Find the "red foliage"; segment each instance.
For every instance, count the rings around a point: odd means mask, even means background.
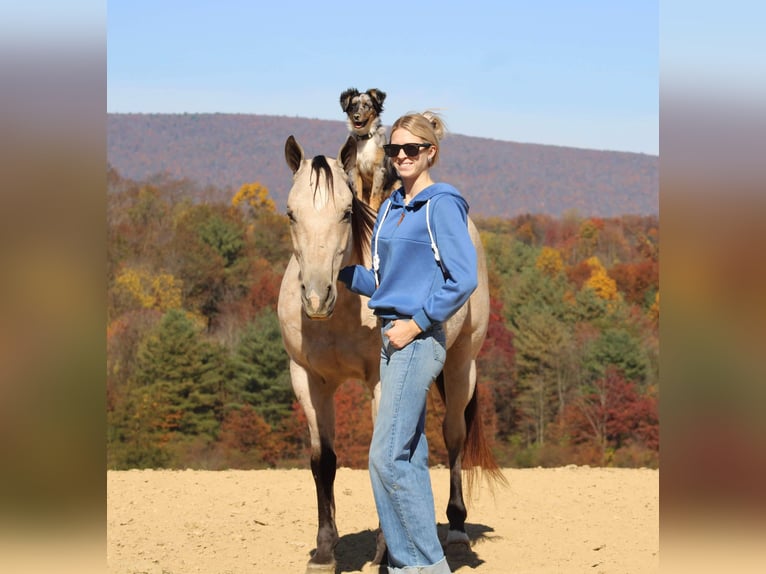
[[[349,380],[339,387],[335,394],[336,422],[336,433],[335,448],[338,467],[361,468],[367,468],[369,446],[372,436],[372,423],[370,395],[363,383],[353,380]]]
[[[515,356],[515,350],[513,346],[513,334],[505,325],[502,315],[503,302],[498,298],[490,297],[490,310],[487,334],[485,340],[478,357],[479,361],[489,359],[493,357],[501,358],[506,364],[506,368],[512,368]]]
[[[238,410],[233,410],[228,413],[222,422],[218,442],[224,451],[236,451],[247,456],[253,464],[263,461],[273,466],[280,457],[280,450],[269,425],[249,404]],[[233,457],[239,459],[243,457]]]
[[[603,218],[597,217],[591,217],[589,220],[592,225],[597,229],[599,230],[603,230],[605,226],[605,222]]]
[[[281,459],[290,461],[299,464],[303,463],[308,465],[310,453],[310,441],[307,418],[303,410],[298,401],[294,401],[292,405],[292,413],[281,421],[279,428],[275,430],[275,439],[279,445],[281,452]]]
[[[492,403],[492,412],[482,416],[486,421],[491,414],[493,421],[493,432],[490,436],[494,437],[496,433],[503,437],[513,433],[518,423],[518,414],[515,408],[515,401],[518,393],[515,382],[510,375],[514,372],[515,356],[515,349],[513,345],[513,333],[506,327],[502,317],[502,300],[491,297],[489,322],[487,336],[477,359],[478,384],[481,389],[480,400]]]
[[[582,289],[583,286],[590,277],[592,272],[592,267],[584,260],[566,268],[566,274],[569,281],[575,285],[578,290]]]
[[[248,303],[252,313],[256,316],[264,307],[270,307],[276,311],[277,301],[282,278],[282,275],[274,272],[269,264],[266,260],[260,259],[255,265],[254,276],[247,298]]]
[[[647,448],[655,451],[659,450],[659,431],[658,408],[656,397],[640,394],[633,382],[624,380],[617,370],[610,367],[604,378],[596,382],[596,390],[565,407],[557,422],[556,433],[559,437],[567,436],[575,444],[598,444],[604,449],[611,447],[615,449],[638,442]]]
[[[631,263],[617,264],[610,269],[609,274],[615,281],[619,290],[623,293],[626,301],[639,305],[642,305],[645,301],[646,292],[650,289],[659,289],[659,265],[657,261],[651,260],[643,260],[635,263]]]

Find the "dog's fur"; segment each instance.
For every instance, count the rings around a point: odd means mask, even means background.
[[[350,133],[356,139],[357,145],[356,163],[348,173],[351,185],[358,198],[377,210],[382,203],[400,183],[390,158],[386,157],[383,151],[383,146],[386,142],[386,131],[381,122],[381,115],[386,94],[382,91],[372,88],[361,94],[356,88],[349,88],[340,95],[340,105],[347,118]]]

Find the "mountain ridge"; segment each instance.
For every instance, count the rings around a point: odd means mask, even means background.
[[[500,140],[448,133],[441,145],[441,161],[433,171],[434,179],[449,182],[459,189],[469,202],[473,215],[509,218],[528,213],[539,213],[558,217],[572,210],[585,216],[614,217],[627,214],[654,215],[659,213],[659,157],[641,153],[587,149]],[[187,179],[200,185],[221,188],[222,193],[230,194],[246,183],[259,182],[267,188],[280,209],[284,206],[291,182],[291,175],[284,159],[284,143],[289,135],[294,135],[309,157],[320,154],[335,157],[348,136],[346,121],[252,114],[200,113],[168,114],[107,113],[107,161],[121,176],[140,181],[161,174],[178,179]]]

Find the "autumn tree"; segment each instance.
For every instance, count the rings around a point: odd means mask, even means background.
[[[621,300],[621,296],[617,288],[616,282],[608,275],[606,270],[597,257],[593,256],[585,260],[591,271],[590,277],[585,281],[585,287],[592,289],[600,299],[610,302],[615,302]]]
[[[540,253],[535,262],[535,266],[544,273],[550,276],[554,276],[563,271],[563,261],[560,252],[552,247],[545,246],[541,249]]]
[[[578,254],[580,258],[588,258],[594,256],[599,240],[599,235],[603,226],[603,220],[592,218],[581,223],[578,235]]]
[[[240,408],[230,410],[225,416],[221,424],[221,429],[217,446],[222,452],[227,468],[250,469],[268,466],[275,466],[280,457],[279,446],[270,426],[256,410],[251,405],[245,405]]]
[[[597,448],[601,460],[591,461],[600,464],[610,464],[616,451],[625,446],[638,443],[645,448],[656,452],[659,446],[657,402],[654,397],[640,394],[633,382],[626,380],[617,368],[611,367],[605,371],[603,376],[593,381],[591,385],[582,388],[576,400],[569,404],[562,416],[567,435],[574,445],[592,444]]]
[[[618,289],[623,295],[626,301],[647,309],[654,303],[655,296],[659,288],[659,263],[651,260],[642,260],[637,262],[623,263],[613,266],[609,273],[614,279]]]
[[[335,410],[335,448],[338,466],[361,469],[367,469],[369,447],[372,436],[372,423],[371,396],[368,390],[362,382],[355,380],[348,380],[337,389],[334,396]]]
[[[214,320],[219,313],[222,304],[228,300],[241,298],[246,292],[250,263],[244,235],[244,225],[238,212],[220,205],[199,205],[191,207],[182,214],[176,224],[172,248],[176,261],[176,275],[183,280],[185,305],[206,317],[208,330],[212,329]]]
[[[259,182],[243,184],[232,199],[232,206],[243,210],[250,218],[255,219],[260,213],[274,213],[276,210],[275,202],[270,197],[268,189]]]
[[[518,388],[514,377],[515,357],[515,349],[513,343],[513,334],[504,323],[502,312],[502,303],[497,299],[491,297],[489,322],[485,341],[477,358],[478,384],[488,388],[493,395],[494,404],[497,422],[497,434],[504,439],[516,431],[520,415],[517,400]]]
[[[155,309],[163,312],[172,309],[182,308],[182,283],[170,273],[153,273],[147,270],[139,268],[125,267],[116,276],[112,293],[113,297],[113,304],[118,314],[127,310],[148,309]]]

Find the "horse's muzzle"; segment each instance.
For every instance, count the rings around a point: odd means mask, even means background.
[[[302,295],[302,305],[305,315],[312,320],[320,320],[329,319],[332,315],[336,302],[336,292],[334,287],[330,285],[325,289],[318,290],[313,288],[308,288],[303,284]]]

